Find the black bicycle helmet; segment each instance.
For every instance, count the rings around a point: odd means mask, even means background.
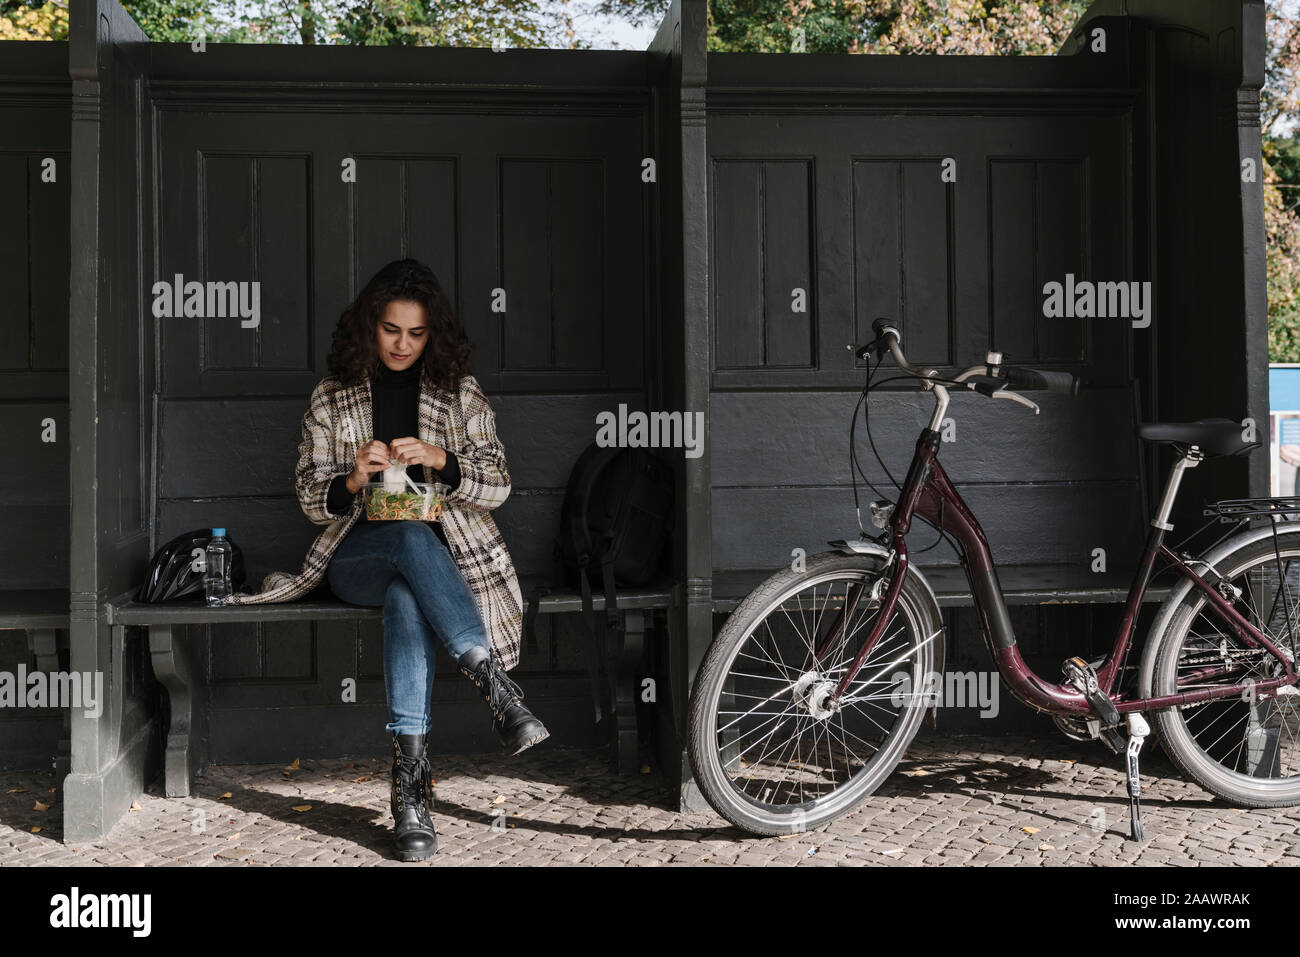
[[[151,603],[171,601],[204,594],[203,563],[195,561],[199,554],[204,553],[212,535],[210,527],[182,533],[158,549],[149,564],[145,580],[137,594],[137,601]],[[238,591],[246,581],[242,550],[226,536],[231,545],[232,554],[231,573],[232,591]]]

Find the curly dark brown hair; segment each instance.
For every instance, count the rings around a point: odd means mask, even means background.
[[[394,301],[414,302],[424,308],[428,330],[428,339],[420,359],[433,382],[446,391],[457,392],[461,378],[470,372],[469,363],[472,345],[438,279],[430,267],[413,258],[389,262],[371,278],[355,300],[344,310],[334,331],[327,367],[346,385],[354,385],[378,372],[380,360],[376,346],[376,327],[388,304]]]

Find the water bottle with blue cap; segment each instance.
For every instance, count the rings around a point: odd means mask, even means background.
[[[204,579],[205,598],[207,606],[216,606],[232,594],[231,572],[232,560],[232,546],[225,537],[226,528],[213,528],[211,538],[206,548],[206,559]]]

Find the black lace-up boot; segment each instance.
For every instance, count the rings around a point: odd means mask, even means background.
[[[425,753],[426,735],[393,734],[394,757],[390,802],[394,820],[395,842],[398,859],[404,861],[419,861],[430,857],[437,849],[436,831],[430,816],[433,805],[431,781],[431,767]]]
[[[521,703],[524,696],[520,688],[506,673],[487,650],[478,645],[457,659],[460,669],[477,687],[484,700],[489,704],[493,715],[493,727],[505,750],[512,756],[548,738],[549,733],[541,722]]]

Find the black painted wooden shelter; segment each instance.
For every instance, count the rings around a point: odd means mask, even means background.
[[[497,516],[520,571],[545,574],[568,471],[604,409],[704,412],[708,436],[699,458],[672,452],[679,494],[668,607],[652,646],[664,771],[686,807],[698,802],[682,755],[685,695],[714,629],[754,575],[855,534],[846,431],[863,375],[847,346],[867,340],[876,315],[898,320],[911,358],[941,367],[964,366],[996,347],[1018,364],[1078,372],[1088,385],[1079,398],[1044,397],[1042,416],[969,396],[953,402],[957,440],[943,449],[945,464],[984,521],[997,560],[1024,570],[1016,624],[1032,662],[1044,668],[1104,643],[1114,580],[1074,588],[1100,546],[1117,566],[1136,552],[1159,465],[1133,438],[1133,421],[1223,415],[1267,421],[1262,191],[1241,166],[1259,158],[1258,93],[1263,71],[1263,1],[1097,0],[1057,56],[1008,58],[705,54],[705,0],[675,0],[646,52],[231,46],[150,43],[114,0],[74,0],[70,44],[0,43],[0,167],[26,188],[0,218],[0,267],[10,294],[0,315],[0,414],[11,464],[1,469],[0,627],[5,667],[57,665],[62,634],[73,670],[104,671],[110,699],[99,719],[72,715],[64,809],[67,839],[103,835],[161,763],[167,711],[140,628],[111,625],[111,604],[136,584],[154,547],[192,526],[227,525],[248,555],[253,576],[296,568],[317,529],[300,515],[290,483],[306,396],[320,378],[337,314],[379,264],[409,254],[431,263],[476,343],[474,371],[492,400],[515,485]],[[300,621],[191,626],[178,634],[211,761],[272,761],[383,752],[384,703],[378,621]],[[577,616],[560,615],[516,672],[562,744],[588,743],[590,715]],[[1099,281],[1153,282],[1153,323],[1042,319],[1042,285],[1067,273]],[[153,317],[152,284],[175,276],[262,281],[262,323]],[[452,680],[435,685],[435,747],[489,750],[493,742],[467,684]],[[901,384],[873,406],[874,435],[887,462],[902,470],[929,403]],[[49,760],[61,732],[57,715],[0,714],[0,764]],[[1192,473],[1186,499],[1266,490],[1264,453]],[[957,584],[948,589],[950,667],[985,667]],[[44,157],[60,164],[56,190],[40,184]],[[344,677],[359,679],[358,703],[339,702]],[[59,442],[41,443],[38,421],[57,420]],[[34,484],[24,475],[35,460],[52,476]],[[505,315],[490,308],[495,288],[509,294]],[[358,182],[342,179],[344,160],[356,159]]]

